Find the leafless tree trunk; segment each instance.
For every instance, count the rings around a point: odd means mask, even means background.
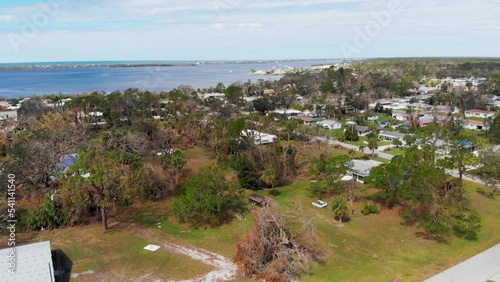
[[[103,230],[105,231],[109,229],[108,228],[107,213],[106,208],[102,207],[100,208],[101,212],[101,218],[103,226]]]

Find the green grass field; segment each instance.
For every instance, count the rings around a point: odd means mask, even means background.
[[[242,220],[236,219],[230,223],[219,227],[195,229],[186,224],[179,224],[175,219],[173,215],[173,205],[176,199],[170,199],[160,203],[150,203],[143,205],[128,207],[124,209],[122,213],[126,213],[126,219],[136,223],[144,224],[145,226],[157,229],[171,236],[189,244],[209,250],[227,257],[232,257],[235,252],[235,247],[236,243],[244,232],[252,226],[252,219],[250,215],[246,215]],[[158,223],[161,223],[161,228],[158,227]]]
[[[479,241],[471,242],[458,239],[454,240],[449,244],[444,244],[418,237],[419,230],[413,226],[404,226],[397,210],[384,210],[378,215],[363,216],[359,212],[363,205],[359,202],[355,208],[356,212],[350,222],[339,226],[332,221],[332,212],[328,209],[318,209],[313,207],[305,189],[309,183],[302,181],[288,187],[281,188],[282,195],[276,196],[276,200],[289,209],[296,209],[299,203],[303,208],[304,214],[315,219],[319,237],[318,246],[324,255],[322,264],[315,264],[310,275],[302,277],[301,281],[420,281],[470,257],[500,242],[500,226],[497,221],[500,214],[500,203],[496,200],[487,198],[475,192],[479,186],[471,183],[466,183],[467,195],[471,198],[473,207],[481,213],[483,226]],[[329,203],[332,199],[326,199]]]
[[[390,148],[390,149],[383,151],[385,152],[392,155],[401,155],[405,153],[405,150],[401,148]]]
[[[481,186],[466,181],[466,190],[474,208],[481,213],[483,227],[478,240],[472,242],[456,239],[447,244],[425,239],[417,235],[422,231],[414,226],[404,226],[397,209],[391,210],[383,209],[380,214],[364,216],[359,213],[364,203],[355,203],[355,213],[350,221],[340,226],[334,221],[330,209],[317,209],[311,205],[312,200],[307,192],[309,181],[303,180],[286,187],[279,188],[281,195],[272,197],[266,189],[257,193],[276,199],[283,211],[302,209],[304,216],[314,219],[319,239],[315,247],[323,253],[323,263],[314,263],[310,274],[301,277],[300,281],[419,281],[438,273],[500,242],[500,226],[497,221],[500,214],[500,204],[498,200],[486,198],[475,191]],[[231,257],[235,251],[235,245],[242,234],[252,226],[251,215],[246,215],[242,220],[236,219],[223,227],[194,230],[186,225],[177,223],[171,214],[172,200],[163,203],[149,204],[138,208],[132,220],[154,227],[161,221],[162,228],[156,227],[170,236],[191,244]],[[325,200],[332,202],[330,198]]]
[[[368,145],[368,137],[366,136],[360,136],[358,141],[344,141],[345,143],[358,146],[363,146],[367,147]],[[380,146],[392,145],[392,142],[382,141],[378,140],[377,144],[380,148]]]
[[[160,279],[164,281],[193,278],[198,275],[202,275],[212,270],[213,268],[186,256],[171,252],[162,247],[157,252],[152,252],[142,249],[149,244],[161,244],[127,229],[118,227],[114,227],[104,233],[100,224],[93,224],[86,226],[56,230],[49,230],[20,234],[18,241],[33,242],[51,240],[51,250],[61,249],[71,261],[72,265],[71,273],[75,274],[87,271],[94,271],[93,275],[83,275],[70,281],[133,281],[147,275],[151,279]]]
[[[314,247],[322,253],[322,262],[311,264],[311,272],[301,277],[301,281],[421,281],[450,267],[500,242],[500,202],[477,193],[477,189],[490,189],[470,182],[465,182],[466,194],[473,206],[482,216],[482,228],[478,241],[472,242],[456,239],[447,244],[425,239],[419,235],[421,230],[414,226],[405,226],[396,209],[382,209],[380,214],[364,216],[359,213],[365,203],[361,202],[354,204],[355,213],[349,222],[340,225],[334,220],[331,209],[318,209],[311,205],[312,200],[307,189],[309,185],[309,180],[300,180],[288,186],[277,188],[282,194],[272,197],[267,189],[256,193],[275,199],[281,211],[300,210],[302,214],[315,222],[318,238]],[[103,234],[100,224],[49,231],[33,232],[19,235],[19,239],[25,242],[36,242],[42,240],[51,240],[53,249],[62,249],[73,262],[72,274],[94,269],[95,275],[84,275],[74,281],[121,281],[141,278],[148,274],[147,279],[161,279],[165,281],[191,278],[207,273],[212,268],[185,256],[170,252],[162,248],[154,254],[142,249],[148,244],[158,244],[158,240],[172,241],[179,244],[187,244],[203,248],[230,258],[235,254],[237,240],[253,225],[251,213],[242,212],[230,222],[219,227],[195,229],[177,222],[172,213],[175,196],[161,202],[139,203],[111,212],[111,230]],[[183,152],[188,162],[187,169],[195,171],[200,167],[214,162],[203,150],[195,148]],[[308,161],[320,151],[319,145],[309,145],[304,150]],[[150,230],[155,236],[147,236],[139,230]],[[332,154],[347,154],[347,151],[331,151]],[[326,198],[327,203],[331,203],[332,198]],[[249,209],[258,207],[248,205]]]

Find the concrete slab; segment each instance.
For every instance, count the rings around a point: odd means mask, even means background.
[[[463,262],[424,281],[426,282],[473,282],[500,281],[500,244],[495,246]]]

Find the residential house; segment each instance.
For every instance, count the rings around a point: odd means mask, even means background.
[[[87,122],[97,127],[102,127],[106,125],[107,124],[104,118],[103,113],[104,112],[97,111],[93,112],[90,112],[86,114],[84,112],[80,112],[77,116],[78,120],[81,122]]]
[[[390,99],[382,99],[377,101],[373,103],[370,103],[369,105],[369,109],[375,109],[376,105],[379,104],[385,109],[387,106],[389,109],[392,103],[392,100]]]
[[[273,89],[266,89],[264,90],[263,91],[263,95],[273,95],[275,94],[275,90]]]
[[[356,129],[358,133],[359,136],[365,136],[369,134],[370,132],[369,128],[366,126],[364,126],[356,125]]]
[[[491,111],[487,111],[475,109],[471,109],[473,110],[466,110],[465,112],[465,116],[468,118],[474,117],[485,118],[483,119],[489,118],[493,118],[495,114],[495,112]]]
[[[435,123],[441,125],[442,125],[448,122],[448,116],[432,115],[426,114],[419,116],[419,123],[420,127],[424,127],[430,125],[428,124]]]
[[[304,115],[302,111],[297,110],[293,109],[278,109],[271,112],[277,115],[281,118],[284,119],[288,119],[295,116],[300,116]]]
[[[418,90],[419,93],[429,94],[430,93],[434,93],[437,89],[437,87],[425,86],[420,86]]]
[[[382,163],[377,161],[371,160],[360,160],[354,159],[356,160],[352,160],[353,165],[352,170],[350,174],[351,178],[361,183],[364,183],[364,178],[368,176],[373,168],[380,166]],[[342,179],[346,180],[348,179],[344,178]]]
[[[379,119],[379,116],[375,114],[374,114],[372,115],[371,115],[368,117],[367,118],[368,121],[375,121]]]
[[[411,114],[409,114],[403,111],[393,111],[392,113],[392,117],[397,120],[400,121],[405,122],[410,121],[411,117]]]
[[[391,142],[392,142],[397,139],[401,141],[405,146],[406,144],[406,143],[403,138],[409,134],[405,134],[398,131],[381,131],[379,134],[379,139],[384,141]]]
[[[305,116],[295,116],[290,118],[297,120],[305,125],[309,125],[314,124],[317,122],[317,119],[311,117]]]
[[[473,130],[488,130],[488,127],[486,126],[484,121],[472,120],[467,120],[469,119],[465,120],[464,121],[464,128],[470,129]]]
[[[375,103],[369,104],[369,108],[374,109],[377,103],[380,103],[383,109],[388,110],[388,109],[393,110],[399,110],[407,108],[409,103],[408,104],[408,99],[400,98],[402,99],[387,99],[379,100],[379,101]]]
[[[342,128],[342,124],[340,122],[333,120],[322,120],[324,121],[319,121],[316,123],[317,125],[326,129],[338,129]]]
[[[499,97],[492,95],[488,104],[488,106],[491,106],[489,107],[500,109],[500,97]]]
[[[417,110],[426,111],[431,111],[433,107],[433,106],[423,103],[413,103],[408,105],[408,108]]]
[[[50,241],[45,241],[21,246],[11,247],[0,250],[0,263],[2,266],[2,271],[0,271],[0,281],[19,282],[33,281],[42,282],[56,282],[51,249],[50,245]],[[13,263],[11,259],[12,255],[15,259]],[[10,273],[9,269],[13,269],[14,273]],[[15,252],[11,252],[14,248]]]
[[[276,142],[278,139],[276,135],[268,134],[253,130],[244,130],[239,134],[243,137],[246,137],[253,138],[256,145],[264,145]]]
[[[220,100],[225,100],[225,94],[216,92],[212,93],[208,93],[202,94],[200,95],[202,99],[207,100],[219,99]]]
[[[491,101],[488,105],[494,108],[496,108],[500,109],[500,100],[493,100],[495,101]]]
[[[444,105],[436,105],[438,106],[434,106],[432,112],[434,113],[438,113],[444,115],[446,115],[450,113],[454,114],[458,114],[460,111],[458,107],[452,107]]]

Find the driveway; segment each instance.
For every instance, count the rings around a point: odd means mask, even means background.
[[[489,281],[500,282],[500,244],[495,246],[463,262],[428,279],[424,282],[479,282]]]

